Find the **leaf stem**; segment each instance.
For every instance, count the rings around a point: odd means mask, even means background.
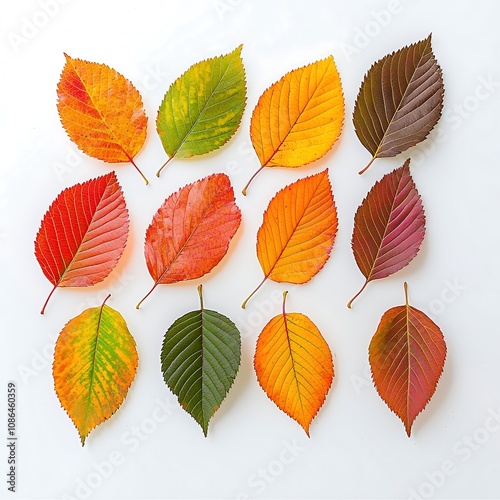
[[[246,196],[247,190],[249,187],[249,186],[254,179],[265,167],[263,166],[261,166],[252,176],[242,191],[242,193],[245,197]]]
[[[354,300],[360,295],[367,285],[369,281],[367,279],[362,287],[354,297],[348,302],[347,307],[350,309]]]
[[[283,303],[282,308],[283,316],[285,316],[286,315],[285,308],[286,299],[288,292],[289,291],[284,291],[283,294]]]
[[[136,309],[139,309],[142,303],[153,291],[157,286],[159,282],[156,282],[152,288],[140,301],[136,306]]]
[[[405,296],[406,306],[408,309],[409,303],[408,290],[408,286],[407,282],[404,282],[404,288]]]
[[[200,309],[203,310],[203,301],[202,288],[202,284],[200,284],[197,288],[200,300]]]
[[[171,155],[173,156],[169,157],[157,172],[156,175],[159,179],[161,172],[166,165],[173,159],[175,155]]]
[[[263,285],[267,278],[267,276],[264,277],[264,278],[254,291],[249,295],[243,303],[241,307],[244,309],[245,309],[247,303],[250,299],[260,288]]]
[[[367,164],[365,168],[364,168],[360,171],[357,173],[360,175],[364,173],[371,165],[375,159],[377,157],[373,156],[369,163]]]
[[[57,285],[55,285],[49,294],[43,306],[40,314],[44,315],[45,309],[49,301],[49,300],[56,289],[57,287]]]
[[[148,180],[142,172],[137,165],[133,160],[134,159],[130,158],[130,161],[132,164],[137,170],[144,180],[147,186],[149,183],[149,181]]]
[[[111,296],[110,292],[104,300],[102,304],[101,309],[103,308],[107,301]]]

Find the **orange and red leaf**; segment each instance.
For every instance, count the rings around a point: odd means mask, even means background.
[[[147,183],[147,180],[135,164],[133,160],[145,142],[147,130],[147,119],[140,94],[133,84],[122,75],[106,65],[72,58],[65,54],[66,62],[57,87],[58,102],[57,104],[61,122],[71,140],[84,152],[90,156],[110,163],[130,162],[134,165]]]
[[[408,437],[411,433],[411,428],[416,417],[425,407],[434,393],[439,379],[442,373],[446,356],[446,345],[441,330],[426,314],[408,304],[407,287],[405,282],[406,304],[389,309],[382,317],[376,332],[369,345],[369,358],[374,383],[379,394],[393,412],[403,421]]]

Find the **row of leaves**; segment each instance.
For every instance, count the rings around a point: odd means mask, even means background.
[[[128,210],[114,172],[64,190],[48,208],[35,241],[35,255],[45,275],[54,286],[43,308],[57,287],[88,286],[102,281],[114,269],[125,248],[129,227]],[[88,309],[67,324],[56,343],[54,374],[57,395],[79,431],[83,443],[90,430],[111,416],[121,404],[135,375],[138,361],[135,343],[120,314],[104,304],[99,308]],[[250,136],[261,165],[250,181],[265,167],[298,167],[325,156],[340,135],[344,118],[344,103],[339,74],[331,57],[290,72],[263,93],[252,115]],[[363,81],[354,109],[353,120],[358,138],[372,154],[371,163],[376,157],[393,156],[424,139],[441,115],[443,88],[441,71],[433,55],[429,38],[384,57],[372,66]],[[215,267],[225,255],[242,219],[229,178],[224,174],[214,174],[186,186],[169,196],[155,214],[146,234],[145,259],[154,285],[137,306],[159,285],[202,277]],[[110,162],[133,162],[145,140],[147,121],[138,91],[121,75],[104,65],[67,58],[58,88],[58,106],[62,124],[73,141],[88,155]],[[156,128],[169,159],[189,157],[215,150],[229,140],[239,126],[246,102],[246,86],[240,46],[229,54],[195,64],[170,86],[159,109]],[[337,214],[327,169],[283,188],[270,201],[257,236],[257,255],[265,277],[246,302],[268,278],[277,282],[306,283],[321,270],[329,258],[338,227]],[[161,355],[164,380],[207,434],[208,423],[232,384],[240,362],[240,335],[232,321],[218,313],[204,309],[201,299],[201,308],[178,319],[166,333]],[[406,304],[385,313],[370,346],[370,361],[376,389],[391,409],[402,419],[409,436],[413,420],[431,398],[443,368],[446,349],[441,331],[425,314],[409,306],[405,284]],[[258,339],[254,363],[259,383],[274,402],[309,432],[309,425],[323,403],[334,374],[331,351],[315,325],[304,314],[288,313],[284,312],[269,322]],[[352,243],[355,259],[366,280],[356,298],[370,281],[391,275],[407,265],[417,254],[425,234],[425,218],[422,203],[410,174],[409,160],[375,184],[356,212]]]

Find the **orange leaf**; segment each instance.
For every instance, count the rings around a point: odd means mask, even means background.
[[[72,58],[65,54],[66,62],[57,87],[58,101],[57,105],[62,124],[71,140],[84,152],[90,156],[108,162],[116,163],[123,162],[131,162],[148,184],[148,182],[133,160],[145,142],[147,129],[147,119],[140,94],[130,81],[119,73],[105,65]]]
[[[234,192],[227,174],[214,174],[184,187],[166,199],[155,215],[146,233],[145,256],[149,272],[155,282],[151,290],[138,304],[137,309],[144,299],[160,284],[166,284],[198,278],[207,273],[220,262],[228,250],[229,244],[240,224],[242,214],[235,203]]]
[[[250,298],[269,277],[272,281],[304,284],[320,271],[328,259],[333,245],[337,230],[337,215],[330,183],[328,177],[328,171],[324,170],[318,174],[301,179],[278,192],[270,202],[257,235],[257,255],[264,273],[264,278],[260,284],[242,305],[243,309]]]
[[[126,323],[120,313],[103,303],[101,307],[89,308],[68,322],[61,332],[56,343],[54,355],[53,374],[56,393],[62,405],[77,428],[83,446],[90,431],[98,425],[111,417],[121,405],[136,374],[138,359],[135,341],[129,331]]]
[[[442,373],[446,354],[446,346],[442,333],[439,328],[427,315],[408,304],[407,284],[405,284],[406,305],[391,308],[383,315],[377,330],[370,343],[369,350],[369,357],[374,383],[379,394],[389,407],[403,422],[408,436],[410,436],[412,424],[416,417],[425,407],[434,393],[439,379]]]
[[[262,166],[251,179],[243,191],[246,195],[246,189],[257,173],[265,167],[299,167],[321,158],[329,151],[340,135],[344,118],[344,102],[340,78],[333,57],[327,58],[289,72],[262,94],[252,115],[250,132],[253,145]]]
[[[271,320],[264,328],[258,339],[254,360],[254,366],[259,383],[270,399],[283,411],[299,423],[304,429],[308,436],[310,424],[323,404],[333,379],[334,371],[332,355],[327,343],[313,322],[301,313],[285,313],[285,301],[287,293],[285,291],[283,301],[283,312]]]

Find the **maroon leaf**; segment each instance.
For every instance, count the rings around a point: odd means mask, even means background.
[[[356,212],[354,228],[352,239],[352,247],[355,259],[360,270],[366,279],[364,285],[348,304],[348,308],[370,281],[389,276],[408,265],[417,254],[425,234],[425,217],[421,199],[410,174],[408,158],[403,166],[386,175],[374,185]]]

